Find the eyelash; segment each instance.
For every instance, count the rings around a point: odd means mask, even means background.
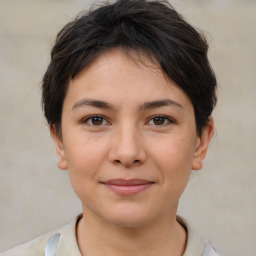
[[[91,120],[94,118],[100,118],[109,124],[111,123],[108,121],[107,120],[104,116],[100,115],[91,115],[93,116],[89,116],[84,119],[83,119],[81,123],[86,124],[92,126],[98,126],[107,125],[105,124],[96,125],[92,123],[89,124],[89,120],[93,121]]]
[[[164,115],[157,115],[150,117],[146,124],[153,125],[159,127],[168,126],[166,125],[172,124],[176,124],[176,121],[169,117]],[[87,117],[81,121],[82,124],[86,124],[92,126],[100,126],[98,127],[105,125],[109,125],[110,123],[104,116],[100,115],[92,115]],[[154,118],[163,118],[164,120],[164,124],[157,125],[155,124],[149,124],[150,121],[154,121]],[[96,125],[92,123],[93,122],[89,123],[91,119],[91,122],[93,118],[99,118],[106,122],[102,124]],[[167,124],[166,122],[167,120]]]
[[[158,127],[162,127],[166,126],[170,124],[175,124],[176,122],[171,118],[167,116],[163,115],[154,115],[156,116],[152,116],[149,120],[148,122],[147,120],[147,125],[150,121],[154,121],[154,118],[163,118],[164,120],[164,124],[157,125],[155,124],[151,124]],[[166,122],[167,120],[167,124]]]

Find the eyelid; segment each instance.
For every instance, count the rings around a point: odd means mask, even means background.
[[[98,125],[99,127],[102,126],[111,124],[109,120],[103,115],[99,114],[92,114],[94,115],[89,115],[83,118],[80,122],[82,124],[86,124],[92,126],[95,126],[96,128],[97,125],[89,124],[88,124],[88,120],[89,120],[95,117],[99,117],[103,119],[108,123],[106,124],[104,124]]]
[[[159,125],[151,124],[158,127],[162,127],[170,124],[175,124],[177,123],[174,119],[169,116],[159,114],[157,115],[151,116],[146,123],[147,124],[152,120],[157,117],[160,117],[166,119],[164,120],[168,120],[168,123],[167,124]]]
[[[86,124],[92,126],[98,126],[111,125],[111,123],[104,115],[98,114],[92,114],[94,115],[89,115],[83,118],[80,122],[82,124]],[[164,115],[158,114],[153,116],[152,116],[146,121],[146,125],[153,125],[159,127],[168,126],[166,125],[172,124],[176,124],[177,122],[172,117]],[[166,124],[158,125],[154,124],[150,124],[148,123],[157,117],[160,117],[165,119],[165,122],[167,119],[168,123]],[[107,122],[100,125],[97,125],[89,124],[88,121],[89,120],[95,117],[99,117],[103,119],[103,123],[104,121]]]

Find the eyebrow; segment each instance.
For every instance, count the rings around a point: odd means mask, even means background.
[[[84,106],[88,106],[104,109],[113,109],[112,105],[106,102],[98,100],[82,99],[77,102],[76,102],[72,108],[72,109],[76,109],[76,108]]]
[[[167,106],[173,106],[177,107],[182,108],[182,105],[170,99],[161,99],[163,100],[158,100],[150,102],[147,102],[143,104],[140,108],[140,110],[144,110],[156,108]]]
[[[167,106],[173,106],[177,107],[182,108],[182,105],[170,99],[163,99],[154,101],[148,102],[146,102],[139,107],[139,110],[145,110],[157,108]],[[72,108],[73,109],[74,109],[85,106],[89,106],[98,108],[103,109],[114,109],[114,107],[110,104],[104,101],[99,100],[87,99],[82,99],[77,102],[76,102]]]

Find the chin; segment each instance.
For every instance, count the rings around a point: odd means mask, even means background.
[[[145,226],[150,223],[154,219],[153,216],[149,216],[148,212],[142,209],[134,209],[128,208],[130,209],[123,208],[125,209],[120,209],[114,212],[110,212],[104,216],[102,216],[105,220],[114,225],[119,227],[128,228],[137,228]]]
[[[127,228],[140,228],[146,226],[151,221],[147,221],[144,219],[138,219],[134,218],[130,217],[132,218],[123,219],[119,218],[120,219],[113,219],[109,220],[110,223],[118,227]]]

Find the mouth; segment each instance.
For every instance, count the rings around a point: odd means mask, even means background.
[[[111,179],[113,180],[108,180],[104,182],[101,182],[101,185],[102,184],[115,193],[119,195],[127,196],[130,195],[134,195],[146,190],[156,183],[151,181],[140,179],[131,179],[127,180],[123,179]]]

